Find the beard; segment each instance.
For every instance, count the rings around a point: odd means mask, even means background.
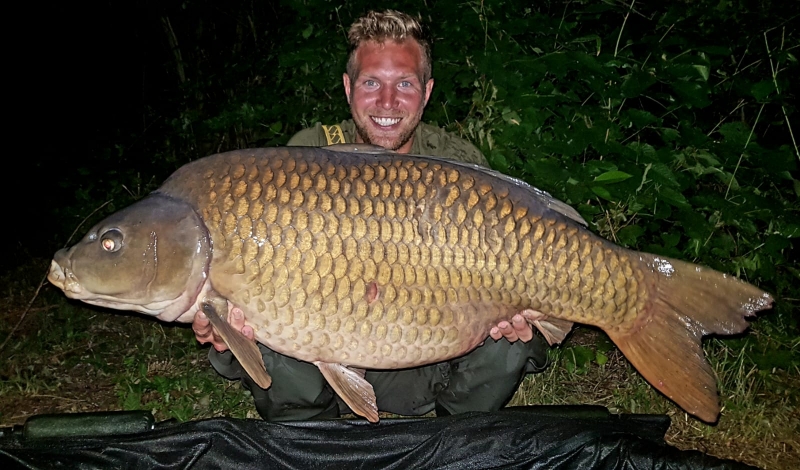
[[[351,108],[351,112],[356,128],[358,135],[365,144],[376,145],[392,151],[396,151],[407,143],[412,139],[421,119],[422,110],[415,116],[409,118],[408,116],[402,118],[401,122],[402,126],[392,133],[381,132],[375,128],[375,124],[367,113],[363,116],[356,113]]]

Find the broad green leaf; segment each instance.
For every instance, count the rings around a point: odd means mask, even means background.
[[[682,100],[692,107],[703,108],[711,104],[711,100],[708,97],[708,87],[703,84],[697,82],[681,81],[677,81],[672,83],[673,88]]]
[[[623,246],[628,246],[628,247],[636,245],[637,239],[644,234],[644,230],[641,226],[635,225],[629,225],[622,228],[617,232],[617,238]]]
[[[608,362],[608,357],[603,353],[599,351],[596,354],[596,359],[595,359],[598,365],[602,366]]]
[[[680,133],[678,130],[670,128],[661,128],[661,135],[665,142],[667,143],[676,141],[680,139]]]
[[[596,359],[596,354],[592,349],[585,346],[574,346],[564,350],[565,367],[572,373],[585,374],[592,360]]]
[[[639,71],[635,71],[629,75],[623,83],[621,89],[623,98],[633,98],[639,96],[648,88],[656,82],[656,78],[652,75],[648,73]]]
[[[771,94],[775,91],[775,87],[772,80],[764,80],[752,85],[751,92],[754,98],[758,101],[763,101]]]
[[[694,65],[693,67],[697,70],[699,74],[703,79],[704,81],[708,81],[708,80],[710,73],[710,67],[707,65]]]
[[[673,233],[667,232],[660,235],[661,238],[664,242],[664,246],[668,248],[675,247],[680,240],[681,236],[679,233]]]
[[[589,189],[591,189],[593,193],[602,198],[613,202],[614,200],[608,190],[601,186],[593,186]]]
[[[672,186],[679,187],[676,176],[669,167],[662,163],[654,163],[651,167],[650,175],[653,179],[659,182],[666,183]]]
[[[520,125],[521,119],[517,112],[510,109],[510,108],[505,107],[502,112],[502,117],[505,122],[509,124],[516,125],[516,126]]]
[[[736,121],[738,122],[731,122],[721,125],[718,132],[725,137],[726,142],[735,147],[740,151],[744,148],[746,142],[750,131],[744,123]]]
[[[639,156],[647,161],[651,161],[655,159],[656,154],[656,150],[652,145],[648,144],[644,144],[637,142],[633,142],[627,146],[636,151]]]
[[[651,113],[637,109],[629,109],[626,114],[630,119],[633,124],[638,128],[642,128],[648,125],[655,123],[659,121],[659,119]]]
[[[632,177],[633,176],[629,174],[621,171],[608,171],[594,178],[594,182],[602,182],[610,184],[620,182]]]
[[[676,207],[682,208],[686,208],[690,207],[689,203],[683,195],[679,192],[671,188],[662,186],[659,190],[659,198],[663,200]]]

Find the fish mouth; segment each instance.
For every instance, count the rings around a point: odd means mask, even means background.
[[[74,274],[69,268],[63,268],[55,259],[51,261],[50,270],[47,277],[50,283],[64,291],[68,297],[76,297],[81,294],[83,290]]]

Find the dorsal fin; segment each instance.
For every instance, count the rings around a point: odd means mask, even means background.
[[[445,162],[452,165],[468,168],[500,179],[515,186],[525,192],[538,203],[584,226],[589,225],[574,208],[564,202],[557,199],[545,191],[539,189],[522,180],[504,174],[498,171],[477,164],[464,162],[444,157],[408,154],[407,156],[434,161]],[[330,145],[322,148],[326,150],[345,153],[355,153],[379,155],[390,154],[398,155],[397,153],[371,144],[348,144]]]
[[[324,149],[337,152],[350,153],[381,154],[392,154],[397,152],[395,152],[376,145],[361,143],[343,143],[339,144],[335,144],[322,147]]]
[[[539,203],[575,221],[584,226],[588,226],[588,224],[578,212],[574,208],[562,201],[555,198],[547,192],[537,188],[522,180],[504,174],[496,170],[472,163],[463,162],[446,158],[426,156],[419,156],[419,157],[443,161],[459,166],[467,167],[503,180],[514,185],[529,194],[535,200]]]

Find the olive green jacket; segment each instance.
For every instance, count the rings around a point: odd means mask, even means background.
[[[489,167],[485,157],[474,145],[467,141],[443,130],[443,129],[421,122],[416,130],[410,154],[443,157],[470,163],[474,163]],[[295,134],[288,142],[287,146],[327,146],[328,142],[322,124],[318,123],[313,127],[302,130]],[[353,120],[345,120],[340,123],[345,143],[355,143],[356,129]]]

